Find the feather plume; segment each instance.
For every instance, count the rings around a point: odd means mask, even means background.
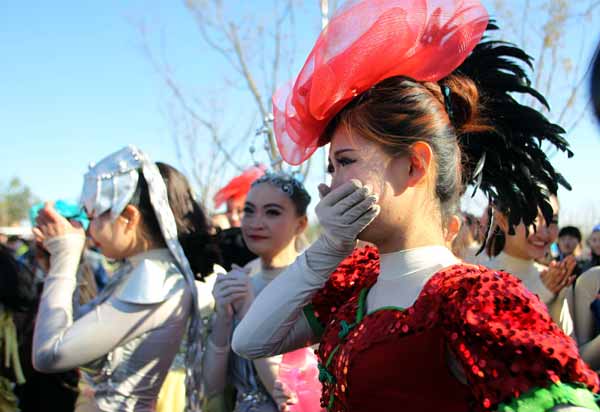
[[[492,131],[459,134],[459,140],[466,159],[465,177],[468,183],[473,184],[485,193],[493,204],[501,204],[508,217],[511,233],[520,222],[530,225],[534,223],[539,208],[548,222],[552,221],[553,212],[548,198],[550,193],[556,193],[559,184],[570,190],[570,185],[553,167],[542,148],[542,143],[547,142],[568,155],[572,155],[562,127],[551,122],[540,112],[519,102],[514,98],[515,94],[533,97],[543,105],[550,108],[544,96],[532,87],[524,66],[533,67],[531,57],[513,44],[484,38],[455,72],[471,78],[477,85],[480,94],[481,114],[493,127]],[[488,31],[498,29],[492,21],[488,27]]]

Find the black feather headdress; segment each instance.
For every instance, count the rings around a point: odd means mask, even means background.
[[[542,113],[517,101],[515,95],[531,96],[545,106],[549,107],[545,98],[532,87],[523,65],[533,68],[531,57],[513,44],[484,38],[455,72],[468,77],[476,83],[480,96],[480,113],[491,127],[488,131],[459,134],[459,140],[465,159],[464,177],[467,184],[471,184],[485,193],[492,204],[501,205],[508,218],[510,232],[514,234],[514,226],[522,222],[528,225],[533,224],[540,208],[547,222],[552,222],[553,211],[549,201],[549,195],[557,193],[559,184],[570,190],[569,184],[553,167],[542,147],[542,143],[547,142],[572,157],[568,142],[563,137],[565,130],[547,119]],[[489,23],[488,31],[497,29],[494,23]]]

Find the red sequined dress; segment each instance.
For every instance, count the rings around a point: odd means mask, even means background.
[[[566,336],[550,318],[543,303],[523,286],[520,280],[506,273],[466,264],[455,265],[438,272],[429,279],[414,304],[409,308],[385,307],[366,314],[366,294],[379,276],[379,258],[376,248],[358,249],[341,264],[304,311],[314,331],[321,336],[319,355],[320,380],[323,384],[322,403],[329,411],[389,411],[456,412],[497,410],[506,411],[544,411],[560,404],[571,404],[597,410],[592,392],[598,391],[598,377],[579,357],[575,342]],[[461,382],[448,363],[453,362],[462,373]]]

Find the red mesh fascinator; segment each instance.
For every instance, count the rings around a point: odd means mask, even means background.
[[[213,199],[215,204],[215,208],[219,208],[224,203],[230,199],[243,198],[247,195],[253,182],[264,174],[266,169],[265,165],[257,165],[259,166],[252,167],[248,169],[241,174],[235,177],[225,186],[216,193]]]
[[[488,23],[488,13],[478,0],[349,0],[336,14],[321,34],[298,76],[294,81],[280,88],[273,97],[274,128],[280,153],[285,161],[293,165],[298,165],[308,158],[320,144],[319,139],[330,120],[348,103],[355,97],[386,78],[401,75],[420,81],[437,81],[447,76],[461,64],[481,39]]]

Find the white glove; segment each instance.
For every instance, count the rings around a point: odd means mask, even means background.
[[[357,180],[352,180],[332,190],[326,184],[320,184],[319,189],[321,199],[315,210],[320,223],[323,228],[322,237],[330,248],[340,253],[347,254],[353,250],[358,236],[375,218],[379,214],[380,208],[376,203],[378,199],[377,195],[371,193],[370,187],[364,186]]]

